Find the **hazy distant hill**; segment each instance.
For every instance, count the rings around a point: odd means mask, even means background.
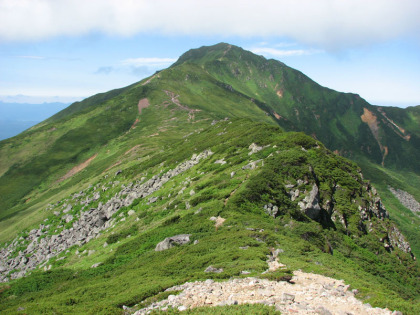
[[[0,101],[0,140],[12,137],[29,128],[53,115],[59,111],[60,111],[69,105],[68,103],[61,103],[57,102],[53,103],[33,104],[25,103],[9,103]]]

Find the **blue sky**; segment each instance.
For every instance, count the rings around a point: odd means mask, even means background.
[[[372,104],[404,106],[420,105],[420,4],[419,0],[276,0],[242,1],[162,0],[0,0],[0,101],[18,102],[73,101],[101,92],[128,85],[167,67],[188,49],[223,42],[234,44],[269,58],[277,59],[301,71],[322,85],[341,91],[357,93]]]

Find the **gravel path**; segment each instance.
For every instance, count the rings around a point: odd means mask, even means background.
[[[293,284],[286,282],[279,282],[249,277],[241,279],[232,279],[225,282],[217,282],[210,280],[199,282],[188,282],[182,285],[170,288],[166,291],[178,290],[183,291],[178,295],[171,295],[165,300],[153,304],[134,313],[135,315],[146,314],[155,309],[166,310],[169,306],[181,310],[203,306],[215,306],[250,303],[260,303],[274,306],[283,314],[317,314],[328,315],[332,314],[347,315],[351,314],[358,315],[370,315],[377,314],[396,315],[401,313],[397,311],[393,312],[387,309],[374,308],[356,299],[354,292],[348,290],[349,286],[345,284],[343,280],[338,280],[315,274],[296,271],[292,280]]]

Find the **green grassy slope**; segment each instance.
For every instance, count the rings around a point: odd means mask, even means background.
[[[143,138],[156,133],[160,130],[164,130],[163,141],[169,141],[179,133],[186,133],[193,127],[198,126],[208,119],[215,119],[228,117],[250,117],[254,119],[268,122],[272,120],[248,98],[240,94],[232,92],[198,67],[181,66],[176,69],[169,69],[160,73],[148,85],[143,85],[144,81],[126,88],[95,96],[73,105],[28,131],[0,143],[0,171],[2,175],[0,179],[0,218],[6,218],[25,208],[31,191],[38,189],[44,191],[54,187],[54,183],[73,167],[85,161],[99,152],[104,152],[107,145],[117,139],[122,152],[132,148],[131,144],[136,142],[134,134],[141,134]],[[147,98],[151,105],[139,114],[137,104],[142,98]],[[182,125],[174,134],[167,130]],[[172,101],[172,95],[177,96],[175,102],[179,102],[180,107]],[[102,170],[111,165],[103,163]],[[132,129],[137,118],[140,122]],[[185,127],[180,121],[188,123]],[[191,120],[188,115],[193,115]]]
[[[339,151],[341,155],[352,158],[359,155],[363,155],[376,164],[384,163],[386,167],[399,170],[406,170],[420,172],[420,165],[414,160],[420,153],[420,144],[418,116],[418,109],[390,109],[373,106],[368,103],[358,95],[338,92],[321,86],[300,72],[276,60],[269,60],[232,45],[222,43],[217,45],[192,49],[179,58],[174,67],[184,63],[189,64],[198,64],[220,81],[230,86],[235,90],[263,103],[267,111],[284,129],[302,131],[320,140],[330,149]],[[404,134],[389,122],[381,111],[390,112],[395,112],[396,122],[401,123],[404,128],[411,132],[411,139],[403,140]],[[365,114],[365,110],[369,111],[374,120],[373,124],[377,131],[372,132],[368,124],[362,120],[361,116]]]
[[[367,178],[377,185],[388,209],[409,238],[417,255],[420,255],[420,247],[417,241],[420,237],[417,221],[418,217],[403,206],[391,195],[387,187],[401,187],[401,182],[405,182],[404,189],[420,200],[418,193],[418,181],[403,181],[407,177],[418,178],[420,171],[420,164],[417,157],[420,153],[420,117],[419,106],[405,109],[400,108],[372,106],[358,95],[338,92],[321,86],[300,72],[295,70],[276,60],[269,60],[232,45],[222,43],[217,45],[193,49],[185,53],[173,67],[185,64],[199,65],[217,79],[242,94],[250,97],[285,130],[302,131],[323,142],[329,149],[353,160],[360,164]],[[386,173],[403,174],[398,180],[395,176],[387,176]],[[413,221],[407,219],[401,220],[406,215],[413,217]]]
[[[161,296],[166,288],[183,282],[213,278],[219,280],[242,276],[240,271],[249,270],[252,276],[280,278],[299,268],[343,279],[353,287],[360,290],[359,297],[376,306],[402,310],[409,315],[419,313],[418,265],[408,255],[396,248],[389,253],[378,239],[391,222],[372,218],[373,230],[367,233],[359,229],[360,216],[355,205],[369,199],[369,193],[359,175],[359,168],[353,163],[331,153],[315,140],[300,133],[283,133],[275,126],[246,120],[220,121],[213,125],[208,120],[205,127],[184,138],[168,143],[156,142],[154,151],[138,151],[118,166],[123,172],[116,178],[114,168],[89,181],[94,186],[85,188],[85,192],[92,193],[94,187],[112,187],[95,202],[104,202],[125,185],[144,176],[148,178],[168,170],[197,153],[210,149],[214,154],[186,172],[174,177],[150,197],[159,197],[155,203],[149,204],[148,198],[140,198],[129,207],[122,207],[114,216],[119,223],[82,247],[76,246],[49,261],[52,266],[50,272],[36,271],[29,276],[0,286],[0,312],[13,315],[20,306],[27,313],[96,314],[122,314],[122,305],[133,307],[148,297]],[[347,225],[340,224],[340,219],[313,221],[297,209],[299,198],[292,202],[285,189],[286,182],[309,191],[315,180],[320,188],[321,204],[334,199],[334,213],[347,217]],[[160,252],[154,252],[155,245],[166,237],[182,233],[191,234],[191,240],[199,241]],[[280,261],[288,266],[289,270],[262,275],[267,268],[266,260],[271,248],[281,248]],[[265,213],[263,206],[269,202],[279,205],[279,214],[274,218]],[[60,224],[52,213],[57,206],[49,210],[46,224],[53,226]],[[203,271],[210,265],[225,269],[221,274],[210,274]],[[221,227],[215,228],[211,216],[220,216],[227,219]],[[249,146],[252,142],[265,148],[251,155]],[[249,162],[261,160],[255,169],[244,168]],[[243,312],[254,313],[258,308],[243,308]],[[63,195],[64,202],[73,202],[69,195]],[[91,269],[92,264],[102,262],[99,267]],[[227,164],[214,163],[223,158]],[[129,210],[135,210],[135,215],[127,215]],[[74,215],[81,208],[74,206]],[[238,247],[249,246],[245,250]]]
[[[420,256],[419,218],[403,207],[388,190],[388,185],[405,190],[420,200],[417,156],[419,150],[418,107],[405,110],[380,108],[368,104],[357,95],[340,93],[320,86],[301,73],[273,60],[267,60],[226,43],[187,52],[171,67],[128,87],[97,95],[75,104],[40,124],[13,138],[0,142],[0,244],[37,227],[44,221],[58,229],[59,222],[52,213],[59,202],[82,190],[92,193],[92,189],[106,183],[110,188],[94,206],[117,193],[123,184],[160,174],[207,148],[216,153],[209,159],[169,182],[155,196],[160,200],[150,206],[146,200],[138,200],[130,207],[123,207],[116,215],[127,219],[89,243],[51,260],[52,272],[35,271],[31,276],[0,287],[0,312],[13,313],[23,304],[27,313],[119,313],[123,304],[131,306],[175,284],[210,277],[202,271],[210,264],[224,268],[225,272],[216,277],[223,279],[240,275],[241,270],[249,270],[258,277],[267,267],[265,260],[270,248],[279,247],[285,250],[279,260],[293,269],[300,268],[344,279],[361,291],[361,296],[374,305],[402,310],[409,314],[419,314],[418,266],[408,255],[399,250],[387,251],[380,241],[393,223],[372,218],[374,231],[366,234],[367,227],[361,223],[358,209],[370,197],[356,165],[328,151],[317,139],[325,143],[326,147],[359,162],[366,177],[376,186],[390,215],[410,241],[414,254]],[[323,206],[334,203],[334,218],[325,212],[315,221],[302,214],[297,206],[299,200],[291,201],[283,185],[297,184],[297,178],[307,182],[300,189],[309,191],[314,182],[319,184]],[[153,251],[155,245],[164,238],[181,233],[190,233],[199,243],[159,253]],[[376,135],[361,118],[367,108],[379,129]],[[268,203],[279,204],[280,211],[274,219],[263,212],[263,206]],[[250,143],[270,146],[253,155],[248,155]],[[210,217],[220,215],[228,220],[217,230]],[[89,160],[89,165],[67,178],[60,180],[71,170]],[[137,104],[146,97],[150,104],[139,113]],[[258,159],[263,159],[256,169],[241,168]],[[313,138],[295,132],[285,133],[281,130],[303,131]],[[223,165],[213,163],[222,157],[228,162]],[[135,210],[136,216],[126,216],[130,209]],[[99,261],[103,265],[94,269],[89,268]],[[95,254],[88,256],[84,250],[95,250]],[[237,248],[250,245],[246,252]],[[230,121],[211,123],[229,117]],[[74,215],[82,209],[74,206]],[[185,193],[178,194],[182,187],[186,187]],[[124,171],[116,177],[115,172],[120,169]]]

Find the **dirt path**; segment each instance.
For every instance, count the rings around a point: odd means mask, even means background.
[[[192,109],[186,106],[181,104],[179,100],[178,101],[179,96],[172,92],[167,90],[164,90],[165,93],[171,98],[171,102],[176,105],[182,110],[188,111],[188,121],[196,119],[195,118],[195,114],[196,112],[200,112],[201,110],[196,109]]]
[[[58,180],[57,179],[57,183],[61,182],[71,177],[77,173],[81,171],[85,168],[91,163],[93,159],[95,159],[98,154],[97,153],[82,163],[74,167],[62,177]]]

